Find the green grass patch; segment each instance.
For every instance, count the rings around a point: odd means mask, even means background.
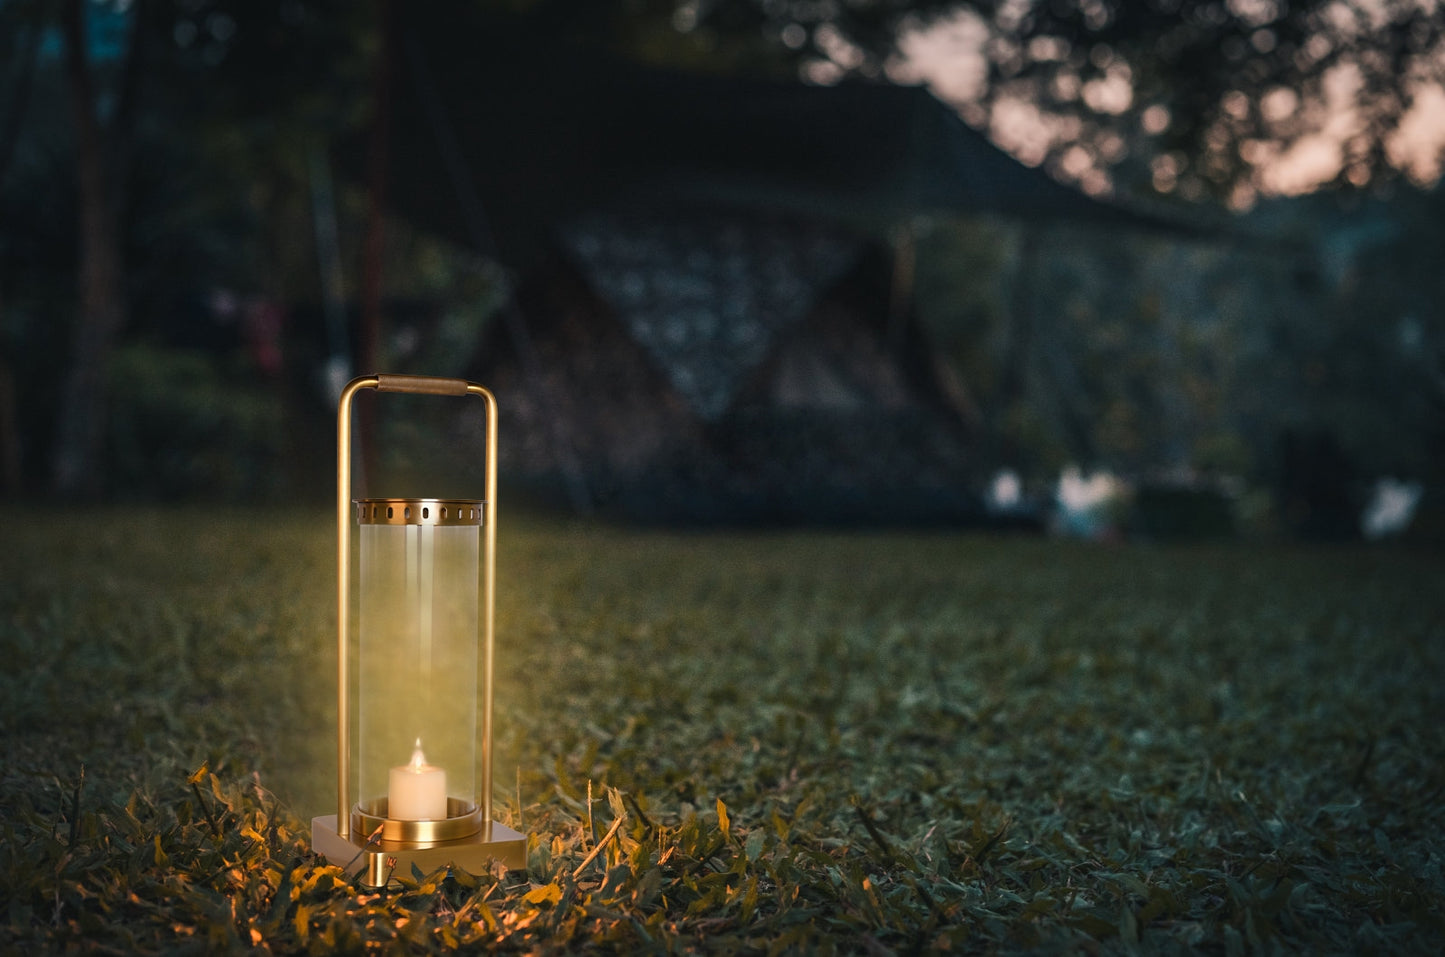
[[[180,510],[44,511],[7,512],[0,583],[0,951],[436,953],[462,945],[531,952],[1266,951],[1436,953],[1445,945],[1445,603],[1439,559],[1391,551],[1117,547],[959,535],[790,533],[670,534],[511,520],[501,527],[498,625],[497,814],[533,836],[527,874],[406,874],[400,892],[368,893],[310,854],[307,821],[334,805],[333,530],[325,513]]]

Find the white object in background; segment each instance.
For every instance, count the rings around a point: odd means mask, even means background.
[[[1002,469],[993,477],[987,496],[987,505],[995,511],[1010,511],[1018,508],[1022,502],[1022,483],[1017,473],[1009,469]]]
[[[1061,472],[1056,491],[1058,510],[1056,518],[1057,531],[1064,534],[1087,538],[1101,538],[1114,531],[1110,507],[1126,493],[1126,487],[1122,481],[1107,471],[1096,471],[1085,478],[1077,466],[1070,465]]]
[[[1423,493],[1422,484],[1414,481],[1398,481],[1390,477],[1378,479],[1372,492],[1371,498],[1362,515],[1361,528],[1365,538],[1374,540],[1401,533],[1409,526]]]

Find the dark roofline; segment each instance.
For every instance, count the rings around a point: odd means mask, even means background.
[[[823,87],[794,81],[708,76],[641,68],[573,49],[553,58],[532,47],[507,56],[479,57],[455,28],[423,18],[415,20],[395,93],[391,198],[398,211],[426,227],[516,262],[526,259],[559,223],[609,202],[668,202],[683,198],[794,210],[829,218],[887,220],[927,213],[994,214],[1032,221],[1087,221],[1184,234],[1209,234],[1212,227],[1091,197],[1004,153],[924,88],[857,82]]]

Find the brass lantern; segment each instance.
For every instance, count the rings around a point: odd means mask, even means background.
[[[397,868],[406,875],[413,864],[426,873],[448,863],[477,873],[496,861],[508,868],[525,868],[526,836],[492,818],[494,596],[495,586],[497,410],[494,396],[481,385],[458,379],[401,375],[357,377],[344,388],[338,406],[337,586],[338,628],[337,813],[312,819],[313,849],[375,888],[386,885]],[[482,500],[412,498],[351,500],[351,404],[362,389],[396,393],[481,397],[486,409],[485,493]],[[353,643],[351,620],[352,525],[360,529],[358,625]]]

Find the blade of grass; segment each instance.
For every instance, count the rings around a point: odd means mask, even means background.
[[[600,853],[614,837],[627,818],[623,816],[616,819],[602,841],[596,844],[588,855],[572,873],[573,880],[579,879],[582,873],[586,868]]]

